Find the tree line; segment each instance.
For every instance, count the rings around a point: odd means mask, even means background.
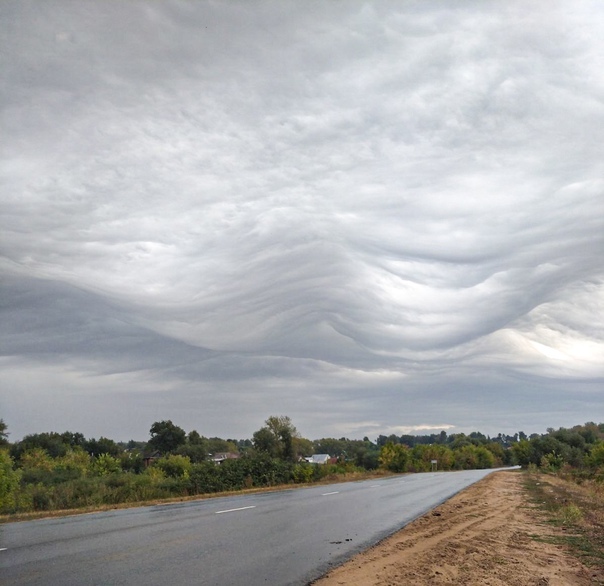
[[[106,437],[86,439],[82,433],[52,432],[27,435],[21,440],[11,444],[5,423],[0,418],[0,512],[6,514],[24,512],[91,507],[288,484],[305,483],[351,475],[488,468],[519,464],[524,467],[533,466],[552,472],[573,470],[574,476],[604,479],[604,424],[587,423],[570,429],[548,430],[546,434],[526,436],[523,432],[510,436],[500,434],[492,438],[477,431],[469,434],[395,435],[378,437],[377,441],[328,438],[313,440],[303,438],[288,416],[270,416],[251,439],[240,440],[204,437],[195,430],[188,432],[168,420],[152,423],[147,442],[116,442]],[[313,454],[327,454],[332,457],[327,465],[314,465],[305,460]]]

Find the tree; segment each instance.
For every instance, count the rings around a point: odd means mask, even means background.
[[[515,462],[523,467],[527,467],[532,461],[531,457],[532,455],[532,449],[530,441],[523,439],[513,444],[512,449],[514,456]]]
[[[107,454],[114,457],[119,456],[123,451],[115,441],[104,437],[101,437],[97,440],[93,438],[85,442],[84,449],[93,457],[103,454]]]
[[[110,455],[109,453],[102,453],[95,458],[94,458],[90,464],[90,468],[93,474],[97,476],[107,476],[118,473],[122,470],[121,464],[119,459]]]
[[[80,447],[82,448],[85,446],[86,440],[83,434],[79,432],[74,433],[67,431],[60,435],[60,436],[64,444],[72,448]]]
[[[313,444],[309,439],[304,438],[300,437],[295,437],[297,438],[293,438],[293,444],[294,450],[298,456],[306,457],[310,456],[314,453]]]
[[[231,441],[226,440],[216,437],[206,439],[208,452],[211,454],[214,454],[222,452],[238,452],[236,444]]]
[[[265,422],[266,427],[276,436],[280,438],[284,433],[288,433],[293,437],[299,437],[299,433],[288,416],[270,416]]]
[[[289,461],[296,461],[298,456],[296,449],[296,444],[294,440],[300,438],[300,435],[288,416],[271,416],[265,422],[265,426],[253,434],[253,443],[254,447],[257,451],[266,453],[273,457]]]
[[[187,437],[187,443],[191,445],[200,445],[204,443],[204,438],[195,430],[191,430],[193,431],[190,431]]]
[[[3,419],[0,419],[0,446],[3,446],[8,445],[8,437],[7,426]]]
[[[398,473],[406,471],[410,456],[410,450],[405,444],[396,444],[392,442],[387,442],[381,449],[379,459],[381,466],[390,471]]]
[[[324,454],[328,454],[334,457],[339,457],[342,453],[346,451],[345,443],[340,440],[333,438],[322,438],[313,442],[314,449],[314,453]]]
[[[14,470],[13,461],[6,449],[0,449],[0,512],[5,513],[9,513],[14,512],[17,506],[17,501],[21,474],[21,470]]]
[[[586,458],[586,464],[590,467],[596,469],[604,466],[604,443],[601,443],[594,446],[591,450],[589,454]]]
[[[188,457],[180,455],[169,455],[160,459],[156,462],[155,466],[159,468],[164,472],[166,476],[174,478],[184,477],[188,477],[192,467],[191,461]]]
[[[13,444],[10,449],[11,455],[17,462],[21,457],[21,455],[29,450],[36,448],[40,448],[44,450],[53,458],[64,456],[70,447],[70,444],[64,442],[67,436],[54,432],[33,434],[25,436],[21,441]]]
[[[268,454],[272,457],[277,457],[279,453],[279,444],[278,439],[267,427],[263,427],[253,434],[253,446],[256,451]]]
[[[181,428],[173,424],[171,420],[164,420],[166,421],[156,422],[151,426],[150,431],[151,438],[148,443],[149,449],[157,450],[162,453],[170,453],[174,451],[180,446],[186,444],[186,432]]]

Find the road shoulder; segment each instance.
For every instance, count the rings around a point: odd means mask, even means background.
[[[556,529],[547,524],[542,513],[529,502],[522,484],[522,473],[517,471],[493,473],[377,545],[358,555],[314,583],[315,586],[391,586],[403,584],[423,585],[450,584],[474,586],[507,586],[511,585],[560,586],[586,586],[593,583],[591,572],[561,546],[545,542],[555,536]]]

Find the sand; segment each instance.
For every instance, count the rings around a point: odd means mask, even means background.
[[[522,473],[511,471],[493,473],[377,545],[353,558],[314,583],[317,586],[392,586],[397,585],[430,586],[439,584],[481,586],[519,585],[526,586],[580,586],[600,583],[594,573],[569,554],[565,547],[546,542],[563,530],[546,523],[545,514],[532,504],[522,484]]]

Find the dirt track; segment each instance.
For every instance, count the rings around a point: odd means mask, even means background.
[[[371,549],[358,555],[344,565],[335,569],[314,584],[318,586],[391,586],[409,585],[416,586],[444,584],[455,585],[484,586],[516,585],[521,586],[585,586],[596,583],[593,574],[575,558],[571,557],[562,546],[546,543],[537,539],[552,537],[558,530],[546,524],[543,515],[528,502],[520,472],[497,472],[479,482]]]

